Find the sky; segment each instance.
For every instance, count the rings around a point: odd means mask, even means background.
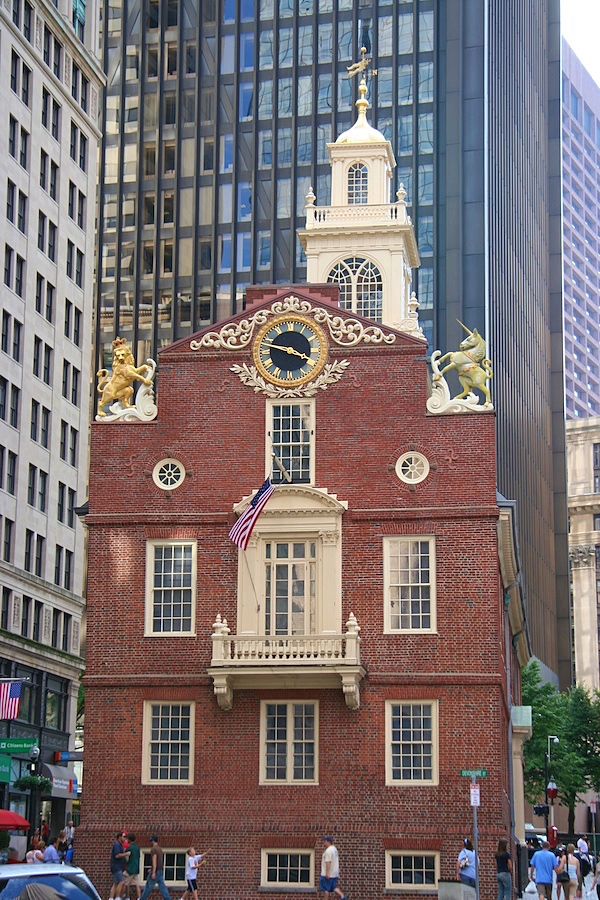
[[[564,37],[595,81],[600,85],[600,54],[599,50],[600,34],[600,0],[561,0],[561,16],[562,32]]]

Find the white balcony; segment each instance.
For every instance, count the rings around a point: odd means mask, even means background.
[[[231,635],[227,622],[218,615],[213,625],[211,666],[208,671],[213,680],[215,696],[222,709],[230,710],[233,705],[233,694],[235,689],[294,688],[341,688],[348,708],[357,709],[359,705],[359,684],[366,673],[360,662],[360,628],[355,617],[351,612],[344,634],[272,636],[266,635]]]

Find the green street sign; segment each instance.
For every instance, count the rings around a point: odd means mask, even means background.
[[[483,778],[487,776],[489,770],[485,769],[470,769],[466,770],[461,770],[461,777],[479,777]]]
[[[0,751],[3,751],[11,753],[22,752],[29,752],[37,743],[36,739],[18,738],[7,738],[3,739],[0,739]]]
[[[11,765],[12,761],[10,756],[0,755],[0,783],[9,783],[11,774]]]

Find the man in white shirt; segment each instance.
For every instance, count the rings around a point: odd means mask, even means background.
[[[589,852],[589,846],[587,842],[586,838],[583,834],[577,841],[577,848],[580,853],[587,855]]]
[[[339,896],[342,900],[346,900],[345,896],[338,886],[339,872],[339,857],[337,849],[334,845],[333,837],[327,836],[322,839],[326,845],[322,855],[322,861],[320,881],[320,891],[329,894],[333,893]]]

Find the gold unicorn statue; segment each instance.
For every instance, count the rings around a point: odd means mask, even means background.
[[[493,376],[491,360],[485,357],[486,349],[486,341],[478,332],[476,328],[470,330],[461,322],[457,320],[468,336],[460,343],[458,351],[446,353],[437,360],[438,365],[449,359],[449,363],[434,376],[434,381],[438,381],[450,370],[456,370],[463,391],[453,399],[466,398],[473,390],[477,389],[483,393],[486,405],[491,405],[491,396],[489,387],[487,383]]]

